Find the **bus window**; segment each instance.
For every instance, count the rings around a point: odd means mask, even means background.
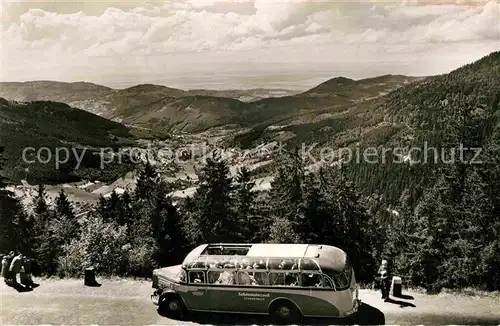
[[[285,273],[281,272],[270,272],[269,275],[269,279],[270,285],[275,286],[285,286]]]
[[[320,269],[317,263],[313,259],[305,258],[300,260],[300,269],[303,271],[320,271]]]
[[[207,283],[210,284],[216,284],[217,281],[222,273],[222,271],[214,270],[208,270],[207,273]]]
[[[215,282],[214,284],[225,285],[232,285],[236,284],[236,271],[232,270],[223,270],[220,274],[218,278]]]
[[[334,285],[331,279],[328,277],[324,275],[323,276],[323,286],[324,288],[335,289]]]
[[[204,284],[205,282],[205,277],[204,272],[200,271],[190,271],[189,274],[189,281],[190,283],[199,284]]]
[[[257,285],[269,285],[267,272],[262,271],[258,271],[252,273]]]
[[[285,276],[285,285],[288,286],[299,286],[300,282],[300,274],[298,273],[286,273]]]
[[[186,275],[186,271],[183,269],[181,269],[177,275],[176,277],[179,279],[180,283],[186,283],[186,279],[187,279]]]
[[[335,288],[336,286],[337,290],[344,290],[348,288],[349,288],[349,279],[345,274],[345,272],[340,273],[332,276],[335,283]]]
[[[189,263],[187,267],[190,269],[193,268],[206,268],[207,266],[206,259],[197,259],[199,260],[195,260]]]
[[[254,285],[258,285],[257,281],[254,275],[250,272],[245,270],[246,271],[242,271],[238,272],[238,284],[241,285],[247,286]]]
[[[302,283],[302,287],[322,287],[322,276],[321,274],[313,273],[310,274],[306,273],[302,273],[302,277],[301,279]]]

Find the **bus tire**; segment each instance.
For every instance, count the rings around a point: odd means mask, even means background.
[[[166,293],[168,294],[161,295],[159,299],[159,310],[161,314],[165,314],[168,317],[172,317],[178,320],[183,320],[186,310],[183,300],[181,299],[179,295],[171,293]]]
[[[277,323],[281,324],[285,323],[286,324],[302,324],[302,315],[300,311],[295,304],[287,300],[277,300],[271,304],[270,309],[270,315]]]

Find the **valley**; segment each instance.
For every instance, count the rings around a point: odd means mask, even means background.
[[[269,189],[272,176],[266,167],[272,166],[276,157],[299,141],[311,142],[307,135],[318,131],[330,135],[351,131],[338,129],[343,120],[357,116],[384,94],[421,78],[387,75],[375,78],[356,81],[345,78],[334,78],[306,92],[261,89],[220,91],[200,90],[185,91],[162,86],[146,84],[119,90],[89,83],[67,83],[44,81],[17,83],[0,83],[0,96],[5,98],[1,115],[2,128],[0,143],[11,143],[17,146],[7,146],[7,175],[18,182],[23,179],[23,185],[11,185],[18,196],[28,203],[39,183],[49,184],[48,193],[54,199],[63,188],[79,211],[86,211],[88,204],[96,202],[100,196],[109,197],[114,190],[117,194],[133,190],[138,176],[130,159],[133,155],[138,159],[132,163],[145,163],[148,159],[163,172],[165,177],[175,189],[172,195],[180,198],[193,194],[197,181],[196,171],[202,167],[207,156],[215,149],[222,149],[224,157],[229,161],[233,177],[243,165],[254,172],[255,190]],[[54,150],[65,145],[77,147],[79,152],[88,150],[82,165],[73,159],[64,162],[59,170],[54,170],[55,162],[28,164],[22,162],[20,149],[29,145],[35,149],[48,145]],[[102,149],[113,148],[113,158],[104,159]],[[64,120],[61,114],[65,109],[75,113]],[[22,119],[19,114],[24,107],[34,110],[34,116],[27,110]],[[74,123],[70,131],[54,131]],[[22,124],[25,134],[13,132]],[[31,136],[37,133],[42,136],[35,139]],[[311,169],[317,168],[317,164],[311,163]],[[75,134],[74,130],[80,130],[80,135]],[[107,166],[102,168],[103,159]],[[47,124],[53,120],[54,126]]]
[[[200,90],[186,91],[155,85],[140,85],[122,90],[115,90],[102,86],[86,83],[31,82],[21,83],[0,83],[0,96],[7,98],[1,102],[0,121],[2,125],[0,143],[6,144],[7,175],[19,184],[22,178],[30,187],[12,185],[22,197],[28,197],[38,183],[51,184],[49,192],[55,194],[63,188],[75,203],[93,203],[101,196],[110,196],[112,192],[133,191],[137,178],[137,165],[150,161],[173,187],[172,197],[181,198],[194,194],[197,184],[197,173],[214,149],[220,150],[230,166],[232,176],[236,175],[239,168],[245,166],[251,170],[255,190],[269,190],[278,158],[286,151],[296,148],[309,150],[310,155],[305,158],[308,171],[315,171],[324,164],[330,166],[343,157],[339,149],[360,147],[407,146],[432,135],[422,135],[429,122],[422,122],[432,113],[419,109],[422,103],[436,99],[435,109],[461,103],[455,98],[465,89],[483,89],[486,107],[499,82],[497,71],[500,65],[497,53],[445,75],[423,78],[387,75],[358,81],[342,77],[333,78],[305,92],[293,94],[285,90],[218,91]],[[52,163],[28,165],[21,161],[20,149],[26,146],[47,145],[52,148],[69,144],[74,147],[92,149],[79,169],[71,170],[77,162],[70,160],[55,172]],[[386,165],[378,168],[364,164],[347,165],[347,172],[357,180],[357,185],[369,195],[376,187],[393,187],[387,175],[405,173],[407,167]],[[331,149],[333,159],[322,163],[309,158],[319,156],[325,147]],[[102,169],[102,148],[112,148],[112,154]],[[241,97],[253,91],[257,98],[242,102]],[[389,191],[393,193],[395,201],[405,186]],[[10,102],[30,99],[34,102]],[[67,105],[51,101],[67,101]]]

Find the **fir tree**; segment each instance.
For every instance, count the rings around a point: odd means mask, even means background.
[[[292,224],[289,219],[282,217],[277,217],[273,222],[270,227],[270,233],[268,243],[300,243],[301,241],[300,237],[296,233],[294,229]]]
[[[294,151],[286,153],[281,162],[274,180],[271,185],[270,200],[270,215],[273,219],[282,217],[289,219],[292,224],[295,233],[300,237],[304,237],[304,232],[301,228],[306,222],[304,214],[304,192],[305,176],[302,157],[297,147]]]
[[[49,212],[49,207],[47,203],[47,196],[45,191],[45,187],[43,184],[39,184],[37,190],[37,195],[34,201],[35,205],[34,212],[37,215],[38,219],[38,223],[45,223],[47,220],[47,216]]]
[[[22,232],[23,222],[26,218],[23,211],[21,204],[17,198],[15,198],[14,193],[6,189],[7,180],[4,176],[4,170],[3,169],[5,161],[3,156],[4,148],[0,146],[0,251],[20,250],[23,246]]]
[[[449,257],[447,247],[450,242],[451,227],[451,222],[454,216],[453,206],[446,203],[449,197],[453,192],[446,180],[442,176],[431,190],[426,193],[416,208],[415,213],[416,226],[414,232],[411,237],[412,245],[415,249],[411,259],[411,271],[407,271],[412,278],[413,283],[419,286],[423,286],[431,293],[438,291],[444,286],[443,279],[436,276],[447,272],[445,263]]]
[[[187,238],[194,242],[208,243],[215,242],[231,242],[236,240],[237,236],[234,232],[236,225],[236,220],[231,211],[232,199],[231,200],[232,185],[232,181],[229,175],[229,168],[226,162],[220,159],[216,152],[214,156],[208,159],[199,176],[200,184],[193,198],[194,207],[189,212],[184,230]]]
[[[155,168],[151,164],[148,160],[144,167],[141,171],[138,178],[137,183],[134,194],[138,199],[146,200],[150,198],[151,192],[159,182],[160,178],[159,174]]]
[[[158,249],[155,259],[162,266],[164,266],[181,263],[185,255],[185,248],[186,242],[182,233],[180,216],[177,209],[173,204],[171,198],[166,196],[166,192],[158,192],[156,195],[156,205],[150,218],[153,232],[153,238],[155,239]]]
[[[251,173],[245,167],[241,168],[236,177],[236,182],[237,184],[234,190],[234,206],[233,204],[234,213],[233,213],[237,220],[237,232],[239,237],[242,242],[253,242],[259,240],[259,231],[263,226],[262,222],[255,209],[256,195],[252,190],[255,185],[251,180]]]

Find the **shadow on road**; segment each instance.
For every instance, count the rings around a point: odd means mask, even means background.
[[[201,324],[220,325],[264,325],[275,324],[271,317],[262,315],[227,314],[219,313],[211,313],[191,312],[186,315],[185,320]],[[363,302],[354,318],[304,318],[302,325],[385,325],[385,315],[378,309]],[[162,315],[162,316],[170,318],[169,316]]]
[[[397,300],[390,298],[388,298],[386,302],[399,305],[403,308],[408,307],[417,307],[414,304],[409,302]]]
[[[407,300],[414,300],[414,297],[410,295],[397,295],[399,296],[394,296],[395,298]]]
[[[8,282],[10,283],[5,283],[10,287],[11,287],[16,290],[16,291],[21,293],[22,292],[28,292],[33,290],[33,288],[28,287],[18,283],[12,283]]]

